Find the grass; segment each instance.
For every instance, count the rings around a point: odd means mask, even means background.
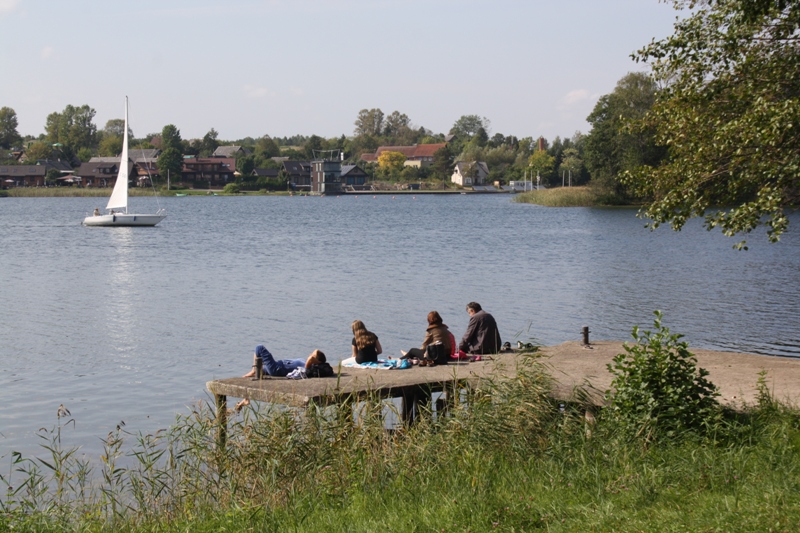
[[[551,207],[589,207],[598,205],[597,197],[589,187],[582,186],[580,187],[563,187],[538,190],[522,193],[515,196],[515,201],[523,203],[531,203]]]
[[[800,414],[781,405],[766,394],[745,413],[730,413],[708,433],[649,444],[625,439],[599,412],[595,423],[586,421],[586,406],[576,399],[562,413],[548,395],[552,380],[537,359],[530,358],[511,381],[489,381],[467,393],[468,402],[454,407],[447,416],[422,417],[414,427],[390,433],[384,430],[381,402],[374,398],[360,404],[302,411],[247,408],[230,423],[227,449],[216,450],[213,412],[208,405],[199,405],[190,416],[181,417],[170,430],[152,435],[131,434],[120,427],[105,439],[105,451],[95,467],[78,459],[73,449],[63,443],[70,421],[60,419],[57,428],[43,434],[42,458],[11,457],[0,478],[0,531],[264,531],[341,532],[402,531],[472,532],[495,531],[797,531],[800,527]]]

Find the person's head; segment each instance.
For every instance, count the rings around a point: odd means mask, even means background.
[[[325,363],[326,361],[326,356],[321,350],[317,349],[311,353],[306,362],[306,368],[309,368],[311,365]]]
[[[427,314],[427,318],[429,326],[437,326],[442,325],[443,321],[442,318],[438,312],[434,310]]]
[[[375,343],[378,337],[368,330],[367,330],[363,322],[359,320],[355,320],[352,324],[352,328],[357,348],[362,349],[367,346]]]
[[[471,302],[467,304],[466,309],[467,311],[471,316],[478,312],[482,310],[482,308],[480,304],[476,302]]]
[[[365,326],[363,322],[359,320],[355,320],[352,324],[352,329],[353,333],[357,336],[357,333],[361,331],[367,331]]]

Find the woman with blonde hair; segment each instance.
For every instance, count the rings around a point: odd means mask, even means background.
[[[352,354],[358,364],[370,362],[377,362],[379,356],[383,351],[377,336],[373,333],[367,330],[363,322],[359,320],[355,320],[352,324],[353,335],[352,346]]]

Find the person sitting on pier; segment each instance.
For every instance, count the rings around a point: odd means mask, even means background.
[[[275,377],[284,377],[297,368],[310,368],[312,365],[326,362],[326,356],[321,350],[317,349],[310,354],[307,359],[291,359],[275,360],[271,353],[262,345],[258,345],[255,350],[254,357],[254,365],[250,372],[244,375],[244,378],[254,377],[256,373],[256,360],[261,357],[264,371],[269,375]]]
[[[354,336],[352,342],[352,354],[355,359],[356,363],[361,364],[371,362],[378,362],[378,357],[382,352],[382,348],[378,338],[375,334],[367,330],[363,322],[359,320],[352,322],[352,328]]]
[[[446,364],[454,351],[454,340],[447,326],[443,324],[443,320],[438,311],[433,310],[427,316],[428,325],[426,332],[421,348],[412,348],[405,352],[401,351],[402,358],[407,359],[418,359],[422,366],[437,364]],[[441,344],[440,354],[434,360],[426,356],[428,346],[437,346],[437,343]]]
[[[495,320],[492,315],[482,310],[482,307],[476,302],[469,302],[466,308],[468,313],[471,317],[466,331],[459,345],[459,350],[471,355],[495,354],[499,351],[502,344],[497,325]]]

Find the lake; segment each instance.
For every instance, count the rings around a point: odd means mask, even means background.
[[[250,369],[254,345],[264,343],[277,358],[303,357],[318,347],[334,361],[349,356],[352,320],[360,319],[379,336],[387,356],[421,344],[429,310],[437,309],[458,339],[469,321],[464,305],[475,300],[497,318],[503,340],[552,344],[581,339],[581,327],[589,325],[592,339],[628,340],[633,325],[652,326],[653,310],[664,311],[664,324],[686,337],[692,347],[800,357],[800,217],[792,214],[791,231],[778,244],[768,245],[762,231],[748,237],[749,252],[731,249],[736,240],[703,229],[697,220],[678,233],[664,227],[651,233],[632,209],[549,208],[513,203],[510,195],[377,196],[367,195],[335,197],[232,197],[132,198],[133,209],[144,213],[165,206],[169,217],[154,228],[88,228],[80,225],[81,218],[106,202],[96,198],[0,198],[0,456],[39,453],[37,429],[54,427],[59,404],[68,408],[76,422],[65,430],[65,441],[95,455],[101,439],[122,420],[130,431],[150,432],[169,425],[194,402],[211,400],[204,387],[207,380],[241,375]]]

